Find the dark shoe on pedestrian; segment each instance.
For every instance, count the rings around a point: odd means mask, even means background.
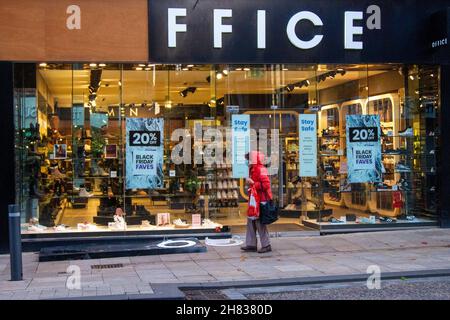
[[[241,250],[247,252],[257,252],[257,247],[247,246],[243,246],[245,247],[241,247]]]
[[[267,246],[258,250],[258,253],[264,253],[271,252],[272,250],[270,245],[268,246]]]

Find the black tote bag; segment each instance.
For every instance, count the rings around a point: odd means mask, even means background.
[[[264,203],[260,203],[260,223],[264,225],[269,225],[277,221],[278,219],[278,206],[276,205],[274,201],[271,200]]]

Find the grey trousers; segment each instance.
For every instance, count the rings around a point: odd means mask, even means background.
[[[257,237],[256,232],[258,232],[260,239],[261,245],[261,249],[270,245],[269,233],[266,225],[261,224],[259,219],[255,220],[247,219],[246,243],[246,246],[253,247],[257,247]]]

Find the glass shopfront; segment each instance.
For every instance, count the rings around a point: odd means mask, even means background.
[[[23,214],[23,234],[37,234],[103,231],[160,231],[180,229],[214,230],[218,227],[245,225],[248,198],[245,186],[246,166],[236,159],[244,153],[256,149],[265,154],[270,175],[272,191],[280,208],[279,228],[316,229],[323,231],[344,228],[433,225],[437,216],[437,159],[440,143],[440,68],[432,65],[242,65],[80,64],[41,63],[37,64],[15,64],[16,184],[16,196]],[[240,135],[234,125],[239,118],[252,135]]]

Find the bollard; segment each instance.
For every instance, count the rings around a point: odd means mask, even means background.
[[[20,215],[20,210],[18,205],[14,204],[8,206],[9,216],[9,236],[10,254],[11,276],[11,281],[21,281],[23,276],[22,271],[22,249],[21,238]]]

